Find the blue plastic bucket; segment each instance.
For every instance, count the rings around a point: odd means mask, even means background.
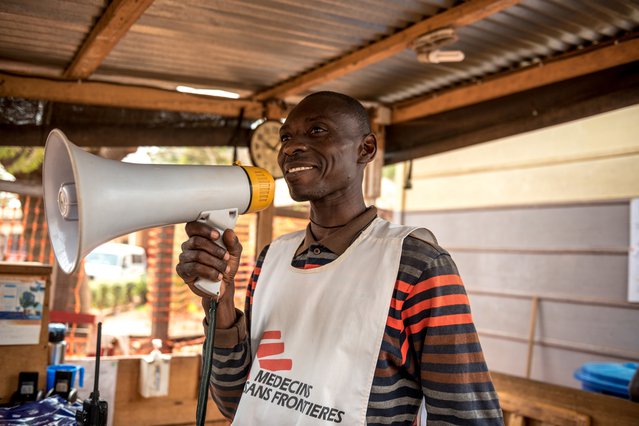
[[[84,376],[84,367],[70,364],[59,364],[55,365],[51,365],[47,367],[47,391],[51,389],[54,385],[55,375],[56,371],[71,371],[72,375],[71,386],[75,386],[76,381],[76,374],[79,370],[79,386],[83,388]]]
[[[629,399],[628,385],[639,365],[638,363],[586,363],[574,372],[574,377],[582,382],[582,389],[585,390],[619,397]]]

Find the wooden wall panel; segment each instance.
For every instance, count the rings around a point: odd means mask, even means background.
[[[582,342],[601,347],[615,349],[635,354],[634,361],[639,361],[639,333],[637,329],[639,322],[639,309],[625,309],[603,306],[574,305],[549,301],[543,301],[540,305],[537,328],[538,334],[545,339],[569,342]]]
[[[550,254],[496,253],[478,250],[474,252],[457,252],[453,250],[451,253],[467,286],[473,288],[504,290],[515,292],[562,295],[566,296],[577,295],[581,297],[594,297],[621,302],[627,300],[627,255],[586,255],[554,253]]]
[[[480,339],[485,358],[488,366],[491,372],[496,372],[521,376],[525,374],[526,363],[527,345],[521,342],[515,342],[481,334]]]
[[[610,200],[630,198],[639,196],[639,153],[609,158],[592,159],[571,163],[547,165],[526,169],[493,170],[488,172],[414,180],[412,191],[406,202],[407,211],[424,210],[526,205],[547,203],[584,202],[596,200]]]
[[[629,107],[571,122],[492,141],[438,155],[433,155],[416,160],[413,178],[418,179],[441,175],[448,175],[504,169],[522,168],[545,164],[560,164],[566,161],[573,161],[590,158],[599,158],[611,155],[638,152],[639,142],[636,137],[639,132],[639,122],[635,118],[639,113],[639,104]]]
[[[629,203],[625,201],[603,203],[573,204],[429,212],[407,212],[404,217],[407,224],[425,226],[433,231],[444,248],[448,249],[456,262],[469,293],[473,315],[490,368],[495,371],[519,375],[526,375],[532,296],[540,297],[539,301],[532,357],[532,378],[574,387],[581,385],[572,377],[573,371],[586,361],[639,361],[639,347],[635,325],[639,323],[639,306],[627,303],[627,280],[629,233]]]
[[[201,364],[201,357],[192,355],[174,355],[171,361],[169,395],[165,397],[144,398],[139,394],[140,357],[113,357],[118,359],[118,373],[114,413],[114,425],[160,425],[195,424],[198,388],[199,384]],[[225,425],[229,424],[223,417],[210,397],[207,406],[207,424]]]
[[[523,299],[510,299],[506,304],[502,298],[471,293],[469,297],[471,304],[471,308],[473,319],[477,328],[487,330],[495,329],[497,324],[500,331],[525,338],[528,332],[528,321],[530,317],[531,309],[531,304],[529,300]]]
[[[629,241],[628,227],[624,226],[629,220],[629,206],[627,200],[609,203],[572,204],[501,208],[431,212],[422,211],[406,212],[407,223],[419,222],[433,231],[442,245],[452,249],[456,247],[509,248],[525,249],[529,248],[562,249],[568,248],[585,249],[596,247],[608,247],[627,248]]]
[[[412,183],[413,189],[407,193],[406,206],[407,211],[415,211],[543,204],[555,203],[599,201],[639,197],[639,139],[635,136],[639,133],[638,104],[607,113],[490,142],[418,159],[414,162]]]

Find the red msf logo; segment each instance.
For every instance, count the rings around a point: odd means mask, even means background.
[[[274,356],[282,354],[285,348],[283,342],[281,342],[281,331],[265,331],[263,335],[257,351],[257,357],[260,368],[271,371],[291,370],[292,366],[292,359],[282,358],[271,358]]]

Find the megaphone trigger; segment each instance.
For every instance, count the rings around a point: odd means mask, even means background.
[[[219,297],[220,293],[221,285],[221,281],[214,281],[202,278],[198,278],[194,284],[196,288],[212,297]]]
[[[220,237],[216,240],[214,242],[221,247],[226,248],[222,240],[222,235],[226,229],[233,229],[240,213],[237,208],[232,208],[230,209],[226,209],[207,211],[200,213],[197,221],[207,224],[218,231]],[[194,285],[200,290],[212,296],[218,297],[220,294],[221,282],[200,278],[195,281]]]
[[[218,244],[223,245],[221,242],[221,236],[226,229],[233,229],[240,213],[237,208],[227,208],[229,209],[211,210],[200,213],[197,221],[204,223],[214,228],[220,232],[220,238]]]

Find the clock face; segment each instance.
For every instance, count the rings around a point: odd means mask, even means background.
[[[277,161],[277,157],[281,146],[279,131],[282,124],[276,120],[267,120],[258,126],[254,131],[251,137],[249,148],[251,159],[254,165],[266,169],[275,178],[281,178],[283,175]]]

